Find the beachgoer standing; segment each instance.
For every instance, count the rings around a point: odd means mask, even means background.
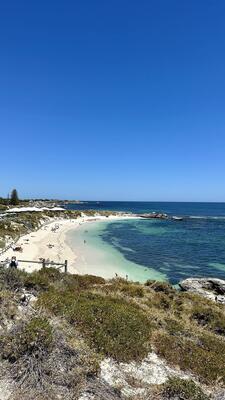
[[[18,266],[18,261],[17,261],[15,256],[14,255],[11,259],[10,264],[9,263],[10,268],[15,268],[15,270]]]

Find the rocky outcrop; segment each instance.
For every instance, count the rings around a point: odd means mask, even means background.
[[[216,302],[220,303],[225,304],[225,280],[223,280],[215,278],[189,278],[184,280],[179,283],[180,288],[184,291],[188,291],[196,293]]]
[[[140,362],[134,362],[128,363],[116,362],[109,358],[103,360],[100,365],[101,369],[100,377],[111,387],[120,388],[122,396],[122,398],[131,399],[140,398],[144,400],[148,400],[149,398],[147,389],[152,385],[159,385],[165,383],[169,377],[178,377],[182,379],[188,379],[193,377],[171,367],[163,360],[157,356],[158,355],[151,351],[145,359]]]
[[[157,213],[153,212],[151,213],[147,213],[138,215],[142,218],[149,219],[168,219],[168,215],[163,213]]]

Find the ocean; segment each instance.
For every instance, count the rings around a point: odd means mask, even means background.
[[[214,277],[225,279],[225,203],[187,203],[165,202],[107,202],[90,202],[83,204],[70,204],[66,208],[83,210],[88,209],[102,210],[125,211],[136,213],[159,212],[166,213],[170,216],[175,215],[184,217],[184,221],[160,220],[131,220],[97,223],[88,231],[81,232],[82,238],[86,237],[92,249],[96,249],[99,253],[104,254],[103,261],[106,267],[110,257],[110,265],[115,264],[115,272],[117,264],[120,264],[121,270],[134,280],[158,279],[166,280],[175,285],[180,281],[188,277]]]

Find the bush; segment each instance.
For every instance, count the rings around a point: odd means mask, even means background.
[[[215,306],[213,305],[207,307],[204,305],[200,304],[193,306],[192,314],[192,318],[197,321],[198,324],[216,333],[216,334],[225,335],[225,317],[224,313]]]
[[[25,399],[29,400],[38,399],[78,399],[84,383],[86,379],[94,378],[99,370],[99,364],[100,360],[82,340],[68,324],[62,324],[59,320],[54,322],[54,331],[46,318],[36,317],[31,319],[26,323],[19,323],[18,327],[13,329],[7,334],[0,336],[0,351],[2,356],[5,360],[4,365],[12,380],[13,384],[13,393],[12,398],[18,400]]]
[[[72,291],[87,289],[96,285],[102,285],[106,283],[104,278],[92,275],[83,275],[63,274],[60,270],[53,267],[47,267],[26,275],[24,282],[24,286],[28,289],[33,289],[37,291],[43,291],[48,290],[50,286],[60,283],[62,287],[66,287]]]
[[[103,285],[105,284],[105,280],[104,278],[93,275],[69,275],[69,274],[64,276],[63,280],[63,284],[64,286],[66,285],[69,289],[74,290],[83,289],[87,289],[96,285]]]
[[[14,291],[22,288],[24,284],[24,279],[26,275],[26,273],[20,270],[11,268],[4,268],[0,269],[0,289],[6,289]]]
[[[137,297],[141,298],[144,297],[145,292],[142,286],[138,284],[134,284],[126,281],[122,279],[115,279],[110,281],[113,283],[104,287],[106,288],[104,288],[106,292],[120,292],[130,297]]]
[[[129,303],[122,299],[116,299],[112,297],[93,294],[88,292],[76,293],[69,290],[60,292],[56,290],[51,290],[53,291],[42,294],[38,302],[39,307],[43,307],[49,310],[55,314],[64,316],[71,324],[75,325],[80,332],[96,350],[106,356],[110,356],[119,361],[139,360],[146,356],[149,349],[148,344],[150,337],[151,326],[147,318],[141,310],[134,303]]]
[[[169,296],[164,293],[158,292],[160,293],[156,293],[147,301],[147,305],[152,308],[153,307],[158,310],[162,310],[167,311],[171,308],[173,304]]]
[[[209,398],[208,396],[204,394],[200,387],[195,384],[192,380],[183,380],[179,378],[170,378],[163,386],[162,394],[163,398],[163,399],[178,400],[208,400]]]
[[[183,371],[190,371],[198,376],[203,383],[210,384],[214,384],[218,379],[225,383],[225,342],[218,338],[208,334],[202,335],[196,338],[189,339],[191,338],[165,334],[167,333],[161,333],[156,335],[154,342],[158,354],[163,357],[170,363],[177,366],[178,365]]]
[[[169,334],[174,335],[185,335],[187,334],[187,330],[182,322],[172,318],[167,318],[165,319],[166,325],[166,329]]]
[[[159,292],[163,292],[167,294],[174,293],[176,292],[174,288],[168,283],[167,282],[163,282],[151,280],[147,280],[145,283],[145,286],[147,286],[154,290],[154,291]]]
[[[131,297],[144,297],[144,290],[141,286],[129,284],[130,285],[123,285],[120,287],[120,291],[125,294]]]
[[[61,280],[63,278],[63,274],[57,269],[53,267],[48,267],[50,268],[43,268],[38,271],[35,271],[30,274],[27,274],[24,280],[24,285],[28,290],[33,289],[36,291],[42,291],[47,290],[50,286],[52,284],[56,282]]]
[[[35,317],[21,327],[16,331],[11,332],[10,334],[6,335],[1,338],[1,349],[2,357],[9,360],[10,362],[14,362],[21,357],[25,355],[35,354],[36,359],[40,355],[47,352],[51,345],[53,337],[52,333],[52,329],[47,319],[39,317]]]
[[[4,198],[0,197],[0,205],[7,205],[9,201],[8,198]]]
[[[4,323],[8,324],[8,320],[10,319],[10,320],[14,319],[17,314],[18,311],[15,299],[11,292],[7,290],[1,290],[0,293],[0,321]]]

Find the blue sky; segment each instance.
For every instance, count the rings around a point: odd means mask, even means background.
[[[15,186],[23,197],[50,197],[112,200],[225,201],[225,1],[191,0],[186,1],[174,0],[115,0],[110,2],[105,0],[49,1],[4,1],[0,2],[0,136],[1,156],[0,195],[5,196]]]

